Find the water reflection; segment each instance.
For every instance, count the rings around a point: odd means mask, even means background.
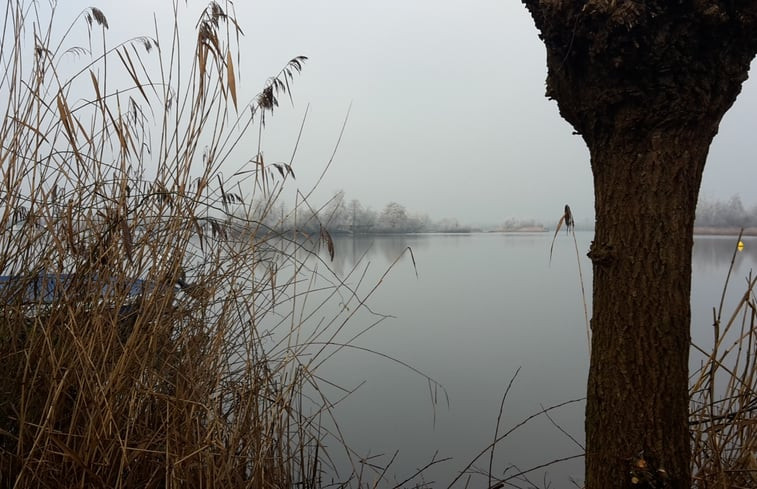
[[[333,263],[335,267],[342,270],[350,269],[364,257],[370,257],[378,253],[387,261],[393,261],[409,247],[420,250],[428,247],[430,240],[438,239],[457,245],[470,239],[472,234],[450,234],[376,235],[335,236],[336,252]],[[713,269],[720,269],[729,265],[738,241],[736,236],[703,236],[696,236],[692,252],[692,260],[694,267]],[[742,251],[737,252],[734,269],[738,273],[746,264],[757,262],[757,237],[745,236],[741,238],[745,246]],[[542,246],[547,233],[490,233],[504,240],[517,240],[523,244],[533,246]],[[588,232],[579,232],[580,242],[590,241],[592,235]],[[584,253],[580,247],[579,252]],[[572,246],[571,242],[566,246]]]
[[[342,434],[359,456],[378,465],[389,462],[396,450],[400,450],[386,477],[399,482],[435,457],[452,457],[451,461],[429,467],[424,479],[444,487],[493,439],[502,395],[514,371],[521,369],[505,403],[499,432],[505,431],[543,407],[585,395],[588,353],[583,306],[579,277],[573,238],[562,233],[557,238],[551,265],[548,258],[552,234],[493,234],[348,237],[337,238],[333,268],[344,277],[358,264],[371,263],[366,281],[379,281],[388,267],[409,247],[414,251],[418,276],[408,256],[390,271],[368,302],[374,310],[397,317],[360,336],[355,344],[411,364],[443,384],[449,395],[449,407],[443,397],[433,406],[426,379],[384,358],[361,351],[342,351],[320,369],[320,376],[346,389],[362,386],[333,408]],[[735,244],[735,237],[696,237],[693,252],[692,303],[692,337],[706,346],[711,333],[712,307],[718,303]],[[516,430],[497,446],[493,466],[494,475],[513,472],[511,464],[523,469],[579,452],[580,448],[543,416]],[[542,487],[544,477],[558,487],[567,487],[571,478],[582,481],[583,460],[573,460],[530,475]],[[552,419],[581,443],[583,439],[583,404],[577,402],[552,414]],[[745,249],[736,256],[734,278],[740,282],[757,261],[757,238],[744,238]],[[591,292],[591,264],[585,255],[593,234],[576,233],[586,293]],[[733,305],[743,293],[743,287],[731,286],[725,307]],[[470,485],[485,488],[487,476],[471,475]],[[488,472],[488,454],[474,466],[484,473]],[[361,330],[360,321],[373,319],[356,316],[353,330]],[[460,488],[467,483],[467,476],[461,479]]]
[[[418,274],[407,256],[385,278],[370,301],[371,308],[397,317],[359,338],[358,345],[408,363],[444,384],[449,395],[449,407],[442,395],[433,406],[426,380],[406,368],[364,352],[342,352],[321,370],[322,377],[347,389],[366,383],[335,408],[335,416],[346,439],[361,457],[386,454],[370,461],[376,464],[387,463],[396,449],[401,451],[387,473],[389,479],[399,481],[435,456],[454,457],[452,461],[431,467],[424,477],[441,485],[449,482],[493,437],[501,398],[508,381],[518,367],[523,367],[506,403],[501,427],[503,431],[544,406],[583,395],[587,364],[586,334],[573,240],[560,234],[551,267],[547,261],[551,237],[544,234],[515,235],[478,234],[470,235],[424,235],[375,237],[371,240],[338,238],[335,248],[347,251],[336,266],[349,270],[361,259],[371,263],[375,280],[409,247],[414,251]],[[522,468],[575,452],[577,448],[544,417],[507,437],[496,449],[494,472],[501,475],[512,462]],[[579,439],[583,407],[577,403],[554,414]],[[580,475],[582,462],[576,461],[553,472],[555,479],[567,480],[568,474]],[[579,237],[579,249],[588,249],[589,235]],[[585,273],[589,271],[588,259],[582,256]],[[486,477],[473,480],[485,484]]]
[[[723,305],[723,314],[726,321],[736,308],[741,298],[747,289],[747,283],[757,261],[757,237],[743,237],[744,249],[733,254],[737,244],[737,236],[697,236],[695,240],[692,267],[693,271],[692,278],[691,306],[692,310],[692,342],[706,351],[710,351],[713,345],[713,328],[714,316],[720,309],[720,301],[725,287],[726,289]],[[698,368],[706,355],[693,348],[690,355],[690,366],[692,370]],[[732,259],[733,267],[726,287],[727,276]],[[727,345],[736,338],[728,338]]]
[[[335,245],[335,254],[331,265],[336,273],[343,275],[353,269],[355,265],[379,256],[386,262],[392,262],[402,255],[410,247],[414,252],[422,250],[428,246],[429,235],[386,235],[382,236],[366,235],[358,235],[354,236],[338,236],[334,237]]]
[[[696,236],[693,248],[693,253],[692,264],[702,270],[707,270],[712,271],[727,268],[730,263],[738,241],[736,236]],[[757,238],[753,237],[741,237],[744,244],[743,250],[736,253],[734,265],[734,272],[739,273],[743,271],[748,271],[749,264],[757,262]]]
[[[334,240],[336,253],[332,262],[334,270],[338,273],[346,273],[356,265],[368,259],[380,258],[387,263],[393,262],[410,248],[415,253],[421,253],[435,241],[443,241],[446,246],[459,247],[472,238],[486,236],[481,234],[457,233],[436,233],[430,234],[346,235],[335,235]],[[489,233],[490,236],[503,240],[515,240],[524,247],[543,246],[546,233]],[[321,257],[328,257],[326,250],[320,247]],[[312,243],[309,249],[314,250],[319,247],[316,243]],[[589,233],[584,233],[583,238],[587,237]],[[572,242],[565,245],[573,246]],[[575,255],[571,257],[575,262]]]

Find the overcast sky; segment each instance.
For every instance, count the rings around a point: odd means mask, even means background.
[[[311,107],[295,163],[296,185],[307,190],[317,179],[329,158],[350,103],[352,108],[340,148],[316,196],[324,199],[338,189],[376,209],[393,200],[413,211],[429,213],[433,218],[455,217],[466,223],[499,223],[509,217],[557,220],[565,203],[570,204],[579,221],[593,216],[593,194],[588,152],[583,142],[559,116],[556,103],[545,98],[545,52],[529,14],[517,0],[260,0],[236,2],[237,17],[243,29],[240,98],[249,99],[261,89],[267,77],[278,72],[289,59],[300,54],[311,58],[293,87],[294,106],[285,102],[267,125],[263,146],[267,160],[288,160],[306,107]],[[757,86],[750,79],[732,110],[727,114],[711,150],[701,194],[709,199],[725,199],[737,193],[748,206],[757,204]],[[109,40],[116,41],[132,35],[154,33],[152,12],[159,8],[165,36],[170,33],[170,1],[131,0],[115,2],[70,0],[59,2],[59,18],[68,20],[90,4],[102,9],[110,22]],[[190,0],[181,9],[181,24],[192,29],[205,2]]]

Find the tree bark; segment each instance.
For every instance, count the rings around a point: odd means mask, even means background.
[[[592,151],[595,185],[596,231],[589,255],[594,265],[592,348],[587,397],[586,421],[586,488],[635,487],[690,488],[688,413],[688,356],[689,348],[691,252],[696,200],[711,135],[685,128],[649,134],[645,131],[618,136]]]
[[[688,421],[688,353],[689,349],[691,253],[697,196],[708,151],[721,119],[739,93],[757,48],[757,1],[683,1],[586,0],[577,2],[560,0],[525,0],[547,49],[547,95],[557,101],[562,116],[573,125],[589,147],[595,192],[596,233],[589,254],[594,266],[592,344],[586,411],[586,489],[636,488],[690,489],[690,451]]]

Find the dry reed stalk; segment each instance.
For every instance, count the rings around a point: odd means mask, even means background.
[[[723,299],[718,309],[713,309],[713,347],[710,351],[693,344],[694,352],[701,354],[703,359],[701,367],[692,377],[690,425],[692,434],[694,488],[753,488],[757,487],[757,412],[757,356],[755,350],[757,343],[757,298],[754,292],[757,280],[749,275],[746,290],[730,317],[723,318]],[[731,276],[737,250],[735,243],[734,254],[724,287],[723,298]]]
[[[591,355],[591,326],[589,316],[583,276],[581,265],[581,261],[575,233],[575,222],[570,208],[567,203],[564,208],[564,213],[558,221],[552,241],[550,246],[549,261],[551,263],[555,241],[560,230],[563,224],[565,224],[566,232],[572,234],[576,256],[576,260],[578,268],[579,282],[582,300],[585,321],[587,341],[587,349]]]
[[[277,216],[271,215],[283,181],[295,175],[290,163],[263,164],[262,151],[230,179],[222,178],[221,167],[239,156],[239,143],[252,127],[261,128],[307,58],[295,57],[244,107],[238,73],[240,28],[227,5],[212,2],[201,16],[190,74],[181,70],[178,31],[167,39],[140,37],[109,49],[105,42],[107,13],[91,7],[82,13],[90,39],[102,37],[102,47],[65,47],[72,25],[61,40],[30,29],[36,10],[18,0],[7,2],[0,48],[6,72],[0,79],[0,98],[8,102],[0,133],[0,274],[7,277],[0,290],[0,487],[109,487],[120,488],[217,487],[318,487],[329,459],[324,440],[333,435],[321,426],[320,418],[329,415],[330,403],[306,395],[319,388],[314,366],[332,352],[314,340],[326,336],[334,348],[344,347],[330,331],[303,331],[309,318],[297,302],[310,295],[315,274],[329,274],[328,268],[313,269],[303,256],[319,257],[310,244],[277,231]],[[59,68],[71,52],[86,60],[68,75]],[[344,290],[361,308],[363,299],[337,279],[330,288]],[[334,244],[327,232],[311,241],[323,241],[333,257]],[[28,42],[34,42],[34,60],[24,59]],[[56,11],[51,10],[49,26],[56,25]]]

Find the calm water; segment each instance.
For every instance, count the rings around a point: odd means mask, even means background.
[[[588,364],[586,325],[574,241],[564,233],[559,235],[550,266],[549,251],[551,234],[518,234],[431,235],[337,239],[333,268],[362,294],[367,294],[396,259],[400,257],[367,302],[374,312],[392,315],[351,342],[381,355],[351,348],[340,351],[320,367],[320,376],[353,393],[334,406],[333,413],[344,439],[354,450],[357,465],[362,456],[367,480],[376,478],[369,465],[384,466],[399,451],[385,475],[387,482],[401,482],[435,457],[452,459],[429,467],[422,480],[444,488],[493,440],[503,394],[515,371],[520,370],[505,400],[499,427],[500,435],[544,407],[584,396]],[[572,440],[543,415],[534,419],[497,444],[491,473],[500,476],[580,453],[583,440],[583,402],[575,403],[553,411],[552,420],[576,439]],[[734,237],[699,237],[695,240],[692,284],[693,338],[706,348],[711,344],[712,306],[717,306],[735,243]],[[527,475],[537,486],[571,487],[571,479],[582,482],[583,460],[576,458]],[[757,240],[745,238],[745,251],[738,254],[727,304],[734,305],[743,293],[744,278],[757,261]],[[586,256],[592,233],[577,233],[587,302],[591,293],[591,266]],[[377,321],[377,317],[364,311],[356,314],[336,339],[343,341]],[[471,467],[471,487],[486,487],[488,469],[489,451]],[[439,382],[446,391],[435,389],[423,376],[380,355],[403,361]],[[332,451],[338,466],[347,467],[335,442]],[[323,390],[335,401],[343,393],[327,386]],[[412,249],[417,267],[413,266],[407,247]],[[465,487],[467,474],[454,487]],[[331,307],[345,307],[338,299]]]

